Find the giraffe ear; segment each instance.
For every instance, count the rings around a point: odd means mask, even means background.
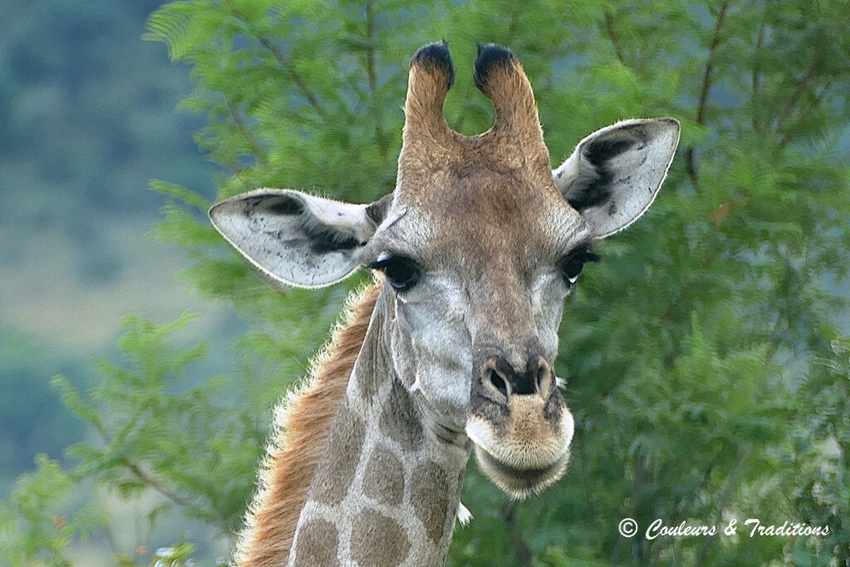
[[[586,219],[595,238],[603,238],[625,228],[642,215],[655,199],[674,156],[679,137],[679,123],[671,117],[647,120],[627,120],[599,130],[581,141],[573,153],[553,174],[554,182],[565,198]]]
[[[212,223],[225,239],[263,273],[279,283],[299,287],[323,287],[337,282],[349,276],[361,263],[361,253],[383,218],[386,210],[386,198],[371,205],[355,205],[309,195],[297,191],[274,189],[259,189],[221,202],[213,206],[209,212]]]

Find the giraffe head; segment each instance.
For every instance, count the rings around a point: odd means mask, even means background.
[[[453,66],[445,43],[420,48],[412,60],[405,109],[406,118],[395,192],[370,205],[347,204],[290,190],[261,189],[221,202],[210,213],[216,228],[252,263],[271,278],[285,284],[306,287],[330,286],[364,265],[383,275],[383,295],[393,311],[377,334],[389,353],[383,372],[398,377],[416,403],[426,427],[444,441],[464,444],[471,439],[481,469],[499,487],[517,498],[542,490],[564,475],[575,423],[558,389],[554,369],[564,299],[573,289],[584,264],[595,259],[592,243],[622,229],[644,213],[656,196],[677,147],[679,128],[675,119],[630,120],[604,128],[581,141],[572,155],[553,172],[543,138],[531,86],[519,62],[509,51],[492,45],[479,47],[472,74],[476,85],[495,105],[495,125],[484,134],[468,138],[447,127],[442,105],[454,79]]]

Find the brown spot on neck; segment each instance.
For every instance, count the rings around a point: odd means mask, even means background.
[[[403,500],[405,488],[404,470],[401,461],[387,449],[379,445],[374,450],[369,459],[364,476],[363,485],[363,494],[368,497],[388,506],[400,506]]]
[[[366,509],[359,513],[355,519],[352,528],[351,556],[360,567],[398,567],[409,555],[411,548],[411,544],[406,534],[396,521],[378,512]]]
[[[366,435],[366,424],[344,403],[337,416],[336,424],[325,449],[325,456],[322,461],[326,465],[317,470],[311,485],[311,499],[323,504],[332,505],[339,504],[346,495],[354,479]]]
[[[453,491],[446,473],[442,467],[432,462],[427,462],[420,466],[415,476],[412,480],[411,493],[411,499],[416,515],[423,524],[429,537],[437,545],[446,531],[447,523],[453,521],[454,514],[447,515],[446,511],[450,509],[449,496]]]
[[[328,567],[338,567],[340,564],[337,553],[339,543],[338,530],[331,522],[320,519],[312,519],[303,525],[298,538],[302,543],[303,553],[299,553],[298,558],[299,564],[306,565]]]

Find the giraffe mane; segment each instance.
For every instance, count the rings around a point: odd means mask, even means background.
[[[259,484],[246,518],[246,524],[239,537],[235,557],[238,567],[262,567],[286,565],[301,511],[305,504],[311,481],[328,440],[334,419],[344,398],[350,375],[360,351],[381,288],[376,282],[349,296],[345,314],[333,331],[331,340],[312,362],[309,377],[287,395],[275,408],[274,430],[260,469]]]

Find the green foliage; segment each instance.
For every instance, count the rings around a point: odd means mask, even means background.
[[[202,344],[187,348],[169,341],[172,335],[192,320],[187,315],[169,325],[155,326],[135,315],[124,321],[125,333],[118,344],[129,363],[129,368],[104,362],[98,365],[102,379],[88,397],[84,397],[59,376],[54,382],[61,388],[65,405],[97,431],[99,438],[96,442],[79,443],[69,450],[69,456],[79,462],[74,474],[79,478],[95,478],[127,498],[138,497],[143,490],[152,489],[165,496],[170,503],[180,505],[190,517],[202,519],[226,533],[239,523],[238,509],[250,492],[250,474],[258,447],[263,445],[263,436],[256,424],[224,411],[225,407],[238,407],[238,400],[220,378],[213,378],[197,386],[188,386],[183,379],[185,369],[204,355],[206,347]],[[220,477],[210,484],[210,470]]]
[[[102,378],[90,392],[81,393],[62,376],[54,377],[54,384],[61,390],[63,405],[95,431],[96,439],[75,444],[67,450],[74,467],[66,473],[54,462],[40,456],[37,473],[21,478],[11,497],[11,507],[0,516],[0,550],[7,546],[10,565],[29,565],[43,560],[50,564],[72,564],[67,553],[73,536],[106,535],[114,561],[122,565],[141,565],[149,555],[151,539],[164,515],[178,506],[182,516],[203,521],[226,538],[239,524],[245,503],[252,490],[258,455],[265,442],[266,414],[252,411],[254,404],[245,391],[219,377],[191,385],[185,378],[189,368],[200,363],[207,350],[205,344],[185,346],[178,333],[194,320],[186,314],[172,324],[157,326],[138,316],[127,316],[119,346],[125,358],[120,365],[103,361],[97,364]],[[110,507],[97,493],[105,491],[127,507],[140,500],[141,532],[131,549],[122,549],[112,531],[119,529]],[[185,565],[195,546],[171,540],[176,545],[158,550],[150,560],[157,565]],[[79,507],[67,501],[72,490],[88,492],[89,504]],[[60,515],[55,508],[71,509]]]
[[[535,87],[553,161],[560,161],[584,134],[631,116],[675,116],[683,125],[681,148],[658,202],[637,225],[599,247],[606,261],[589,269],[566,310],[557,372],[568,380],[567,398],[578,425],[568,477],[540,497],[515,505],[471,471],[463,498],[477,519],[456,533],[448,561],[452,565],[717,565],[850,565],[848,343],[835,328],[847,318],[846,284],[850,246],[850,166],[847,162],[850,73],[849,13],[842,1],[653,3],[468,1],[462,2],[339,2],[187,0],[166,5],[151,16],[146,38],[166,43],[172,59],[190,64],[196,89],[182,106],[208,118],[196,141],[221,168],[220,198],[263,186],[299,187],[365,203],[393,189],[408,58],[424,42],[449,39],[459,75],[445,108],[451,126],[470,135],[489,128],[492,111],[466,74],[477,41],[497,42],[516,50]],[[185,276],[209,298],[231,301],[252,326],[236,345],[233,371],[198,385],[181,382],[182,369],[199,362],[204,347],[180,345],[173,335],[187,320],[163,327],[128,318],[122,345],[130,367],[101,364],[102,383],[86,396],[59,380],[66,404],[99,433],[99,441],[76,445],[74,481],[88,477],[127,496],[154,489],[183,511],[227,534],[236,527],[252,484],[270,407],[323,341],[351,283],[324,291],[272,291],[215,234],[204,217],[208,201],[172,183],[154,182],[172,200],[156,233],[191,250],[197,262]],[[749,537],[745,530],[726,536],[721,527],[751,518],[776,526],[788,521],[829,528],[828,536]],[[709,537],[644,537],[644,530],[657,518],[667,524],[717,526],[720,534]],[[625,517],[636,519],[641,531],[630,539],[616,530]],[[32,526],[47,525],[48,516],[18,510]],[[47,551],[58,535],[39,528]],[[52,504],[32,496],[36,511]]]
[[[72,565],[66,555],[74,530],[64,517],[55,513],[56,506],[61,505],[71,491],[72,481],[56,462],[48,460],[46,456],[37,457],[37,472],[20,477],[10,497],[8,509],[0,509],[0,565],[50,565],[61,566]]]
[[[793,436],[794,446],[788,457],[797,470],[793,491],[788,495],[803,517],[810,524],[830,526],[830,536],[821,540],[801,538],[795,542],[793,550],[795,564],[800,566],[833,565],[850,566],[850,338],[836,338],[831,342],[832,352],[822,359],[817,360],[812,373],[798,392],[818,410],[804,415],[799,428]]]

